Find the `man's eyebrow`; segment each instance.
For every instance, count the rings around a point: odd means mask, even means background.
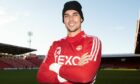
[[[78,12],[74,12],[73,14],[80,14]]]
[[[68,15],[66,12],[64,15]]]

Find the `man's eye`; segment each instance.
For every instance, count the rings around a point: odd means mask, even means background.
[[[74,13],[74,16],[78,16],[80,14],[78,13]]]
[[[64,15],[64,17],[68,17],[68,15]]]

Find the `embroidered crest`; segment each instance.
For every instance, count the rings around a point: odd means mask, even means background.
[[[82,45],[78,45],[76,48],[77,52],[78,51],[82,50]]]

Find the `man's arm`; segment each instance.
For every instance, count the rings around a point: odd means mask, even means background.
[[[89,82],[93,80],[94,76],[96,76],[96,73],[99,67],[101,58],[100,56],[102,55],[98,55],[97,60],[95,61],[91,60],[93,61],[88,61],[90,62],[82,66],[71,66],[65,65],[60,68],[59,73],[60,76],[70,81],[75,82],[85,83]]]
[[[37,79],[40,84],[47,83],[58,83],[57,76],[58,75],[54,72],[49,70],[49,65],[46,63],[42,63],[40,67],[37,75]]]
[[[50,83],[57,84],[59,82],[57,78],[57,74],[54,72],[49,70],[50,63],[51,64],[55,62],[53,52],[54,54],[55,45],[53,44],[50,48],[50,49],[47,56],[44,58],[44,60],[41,65],[38,71],[37,75],[37,79],[40,84],[46,83]]]
[[[59,82],[64,83],[62,82],[66,82],[68,81],[60,76],[59,75],[58,72],[59,74],[59,70],[62,65],[59,65],[58,63],[54,63],[50,65],[49,69],[52,71],[53,71],[58,74],[58,77],[57,75]],[[84,53],[78,63],[78,66],[82,66],[88,63],[90,58],[90,54],[89,56],[88,53],[85,53],[85,55]]]
[[[61,76],[62,77],[69,81],[83,83],[87,83],[92,81],[95,76],[100,64],[101,58],[101,43],[97,38],[95,42],[92,46],[94,46],[91,51],[90,56],[91,54],[90,61],[87,62],[87,58],[89,60],[88,56],[89,57],[87,54],[84,54],[83,57],[83,61],[81,61],[80,65],[75,66],[65,65],[60,66],[58,70],[55,69],[54,72],[55,72]]]

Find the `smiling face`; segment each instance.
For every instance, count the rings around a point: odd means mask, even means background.
[[[77,11],[73,10],[67,10],[64,14],[64,23],[67,29],[69,35],[69,33],[79,33],[81,30],[81,26],[82,20],[79,13]]]

